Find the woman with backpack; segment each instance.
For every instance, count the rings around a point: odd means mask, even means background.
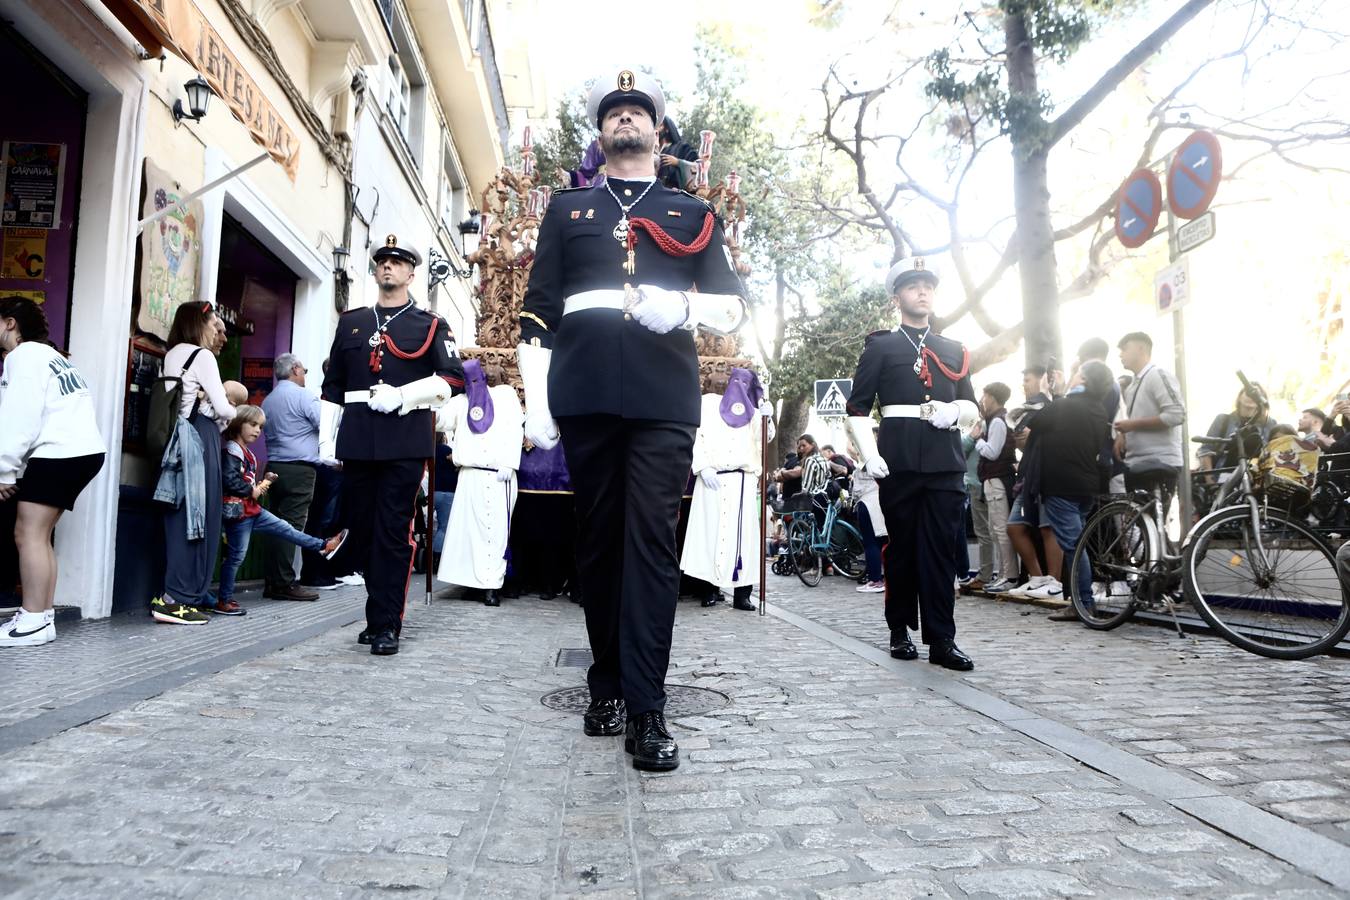
[[[183,419],[167,442],[157,497],[175,504],[165,518],[166,569],[163,595],[151,600],[151,613],[157,622],[202,625],[209,619],[196,607],[213,605],[207,595],[221,538],[222,483],[220,433],[235,418],[236,410],[227,397],[212,348],[215,341],[217,317],[211,303],[190,300],[177,308],[171,325],[163,370],[164,379],[180,379],[178,415]],[[175,471],[178,485],[163,493],[170,470]]]
[[[42,309],[29,298],[11,296],[0,298],[0,351],[5,359],[0,389],[0,502],[17,504],[15,534],[23,592],[22,607],[7,624],[0,625],[0,647],[41,645],[55,640],[53,596],[57,579],[57,560],[51,543],[54,528],[63,511],[72,510],[77,497],[102,468],[105,448],[97,427],[91,395],[83,378],[60,351],[47,343],[48,324]]]

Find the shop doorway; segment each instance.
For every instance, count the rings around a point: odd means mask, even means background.
[[[88,95],[7,24],[0,22],[0,83],[10,87],[0,93],[0,178],[5,186],[0,213],[0,295],[21,294],[41,303],[50,325],[50,341],[63,351],[69,349],[71,304],[77,218],[88,103]]]

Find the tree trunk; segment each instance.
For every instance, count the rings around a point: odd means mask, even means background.
[[[1013,150],[1013,178],[1019,274],[1025,332],[1025,359],[1027,365],[1048,365],[1052,356],[1063,366],[1058,313],[1059,297],[1048,184],[1048,157],[1047,124],[1040,112],[1035,53],[1028,36],[1026,18],[1021,14],[1010,14],[1005,17],[1005,30],[1009,86],[1010,134]]]

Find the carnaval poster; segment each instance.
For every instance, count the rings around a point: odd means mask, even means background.
[[[3,170],[0,175],[3,197],[3,211],[0,215],[0,224],[6,227],[53,229],[60,228],[63,179],[66,150],[65,144],[6,141],[0,151]]]
[[[146,194],[142,216],[147,217],[166,207],[172,207],[168,213],[146,227],[142,234],[142,261],[140,275],[140,305],[137,323],[138,330],[166,340],[177,304],[196,298],[198,288],[198,268],[200,257],[200,234],[203,216],[202,204],[197,200],[180,207],[177,202],[187,191],[182,190],[170,175],[147,159],[145,163]]]

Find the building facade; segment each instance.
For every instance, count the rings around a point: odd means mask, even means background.
[[[99,428],[110,449],[107,466],[57,528],[58,605],[77,606],[86,618],[145,607],[162,581],[162,527],[151,495],[157,466],[141,445],[148,399],[175,306],[187,300],[210,300],[225,320],[231,338],[218,358],[223,377],[244,381],[256,403],[272,389],[271,360],[294,351],[317,377],[341,310],[375,302],[368,252],[388,234],[448,262],[445,280],[429,289],[422,269],[414,293],[448,318],[462,344],[473,342],[474,314],[458,225],[471,217],[471,185],[486,183],[502,162],[509,117],[492,39],[490,7],[481,0],[45,0],[0,0],[0,58],[15,89],[0,100],[0,136],[9,172],[24,175],[26,204],[6,203],[3,236],[6,254],[27,262],[0,267],[0,293],[25,292],[44,304],[56,342],[84,374],[96,399]],[[204,116],[193,118],[198,78],[213,88]]]

